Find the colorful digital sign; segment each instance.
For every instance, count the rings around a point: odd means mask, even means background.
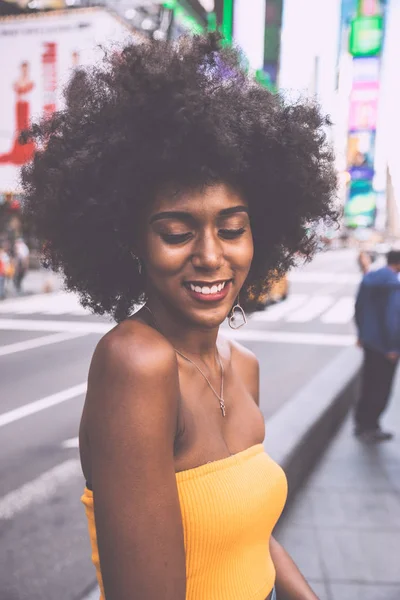
[[[370,227],[374,225],[376,216],[377,194],[374,188],[375,168],[375,140],[378,117],[378,106],[380,86],[380,73],[381,61],[380,57],[383,43],[383,29],[384,25],[382,5],[380,0],[364,0],[357,3],[358,16],[351,21],[349,44],[349,51],[353,58],[353,70],[348,129],[347,167],[349,182],[347,198],[344,214],[346,225],[351,228]]]
[[[354,57],[358,57],[375,56],[379,55],[382,49],[383,37],[383,18],[379,15],[373,16],[361,16],[352,20],[351,27],[349,49],[350,54]]]
[[[345,207],[344,214],[346,226],[351,228],[362,227],[370,227],[374,224],[376,213],[376,193],[373,188],[371,180],[357,180],[351,182],[349,190],[349,196]]]
[[[378,108],[379,86],[378,80],[373,82],[354,82],[351,94],[350,102],[349,131],[362,130],[375,130],[377,124]]]

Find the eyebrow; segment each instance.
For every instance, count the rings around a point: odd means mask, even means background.
[[[150,218],[150,223],[160,220],[167,219],[176,219],[186,221],[191,220],[195,220],[192,214],[188,212],[182,211],[162,211],[164,212],[157,213]],[[249,212],[247,207],[243,205],[239,205],[237,206],[231,207],[221,210],[218,214],[219,217],[229,216],[233,214],[240,213],[244,213],[248,214]]]

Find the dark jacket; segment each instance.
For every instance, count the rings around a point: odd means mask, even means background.
[[[359,339],[363,346],[385,354],[392,352],[400,352],[400,283],[398,274],[388,267],[384,267],[375,271],[371,271],[364,276],[357,295],[355,315]]]

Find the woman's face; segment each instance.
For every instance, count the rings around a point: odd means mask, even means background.
[[[144,260],[148,283],[147,291],[149,298],[155,297],[166,307],[185,320],[202,327],[216,327],[226,318],[248,274],[253,256],[253,242],[247,204],[239,194],[225,184],[217,184],[198,191],[188,191],[173,195],[159,195],[148,218],[144,240]]]

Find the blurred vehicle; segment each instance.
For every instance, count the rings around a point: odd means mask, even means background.
[[[268,305],[275,304],[284,300],[287,298],[289,291],[289,282],[288,277],[289,276],[285,275],[273,282],[268,292],[260,294],[256,302],[256,310],[264,310]]]

